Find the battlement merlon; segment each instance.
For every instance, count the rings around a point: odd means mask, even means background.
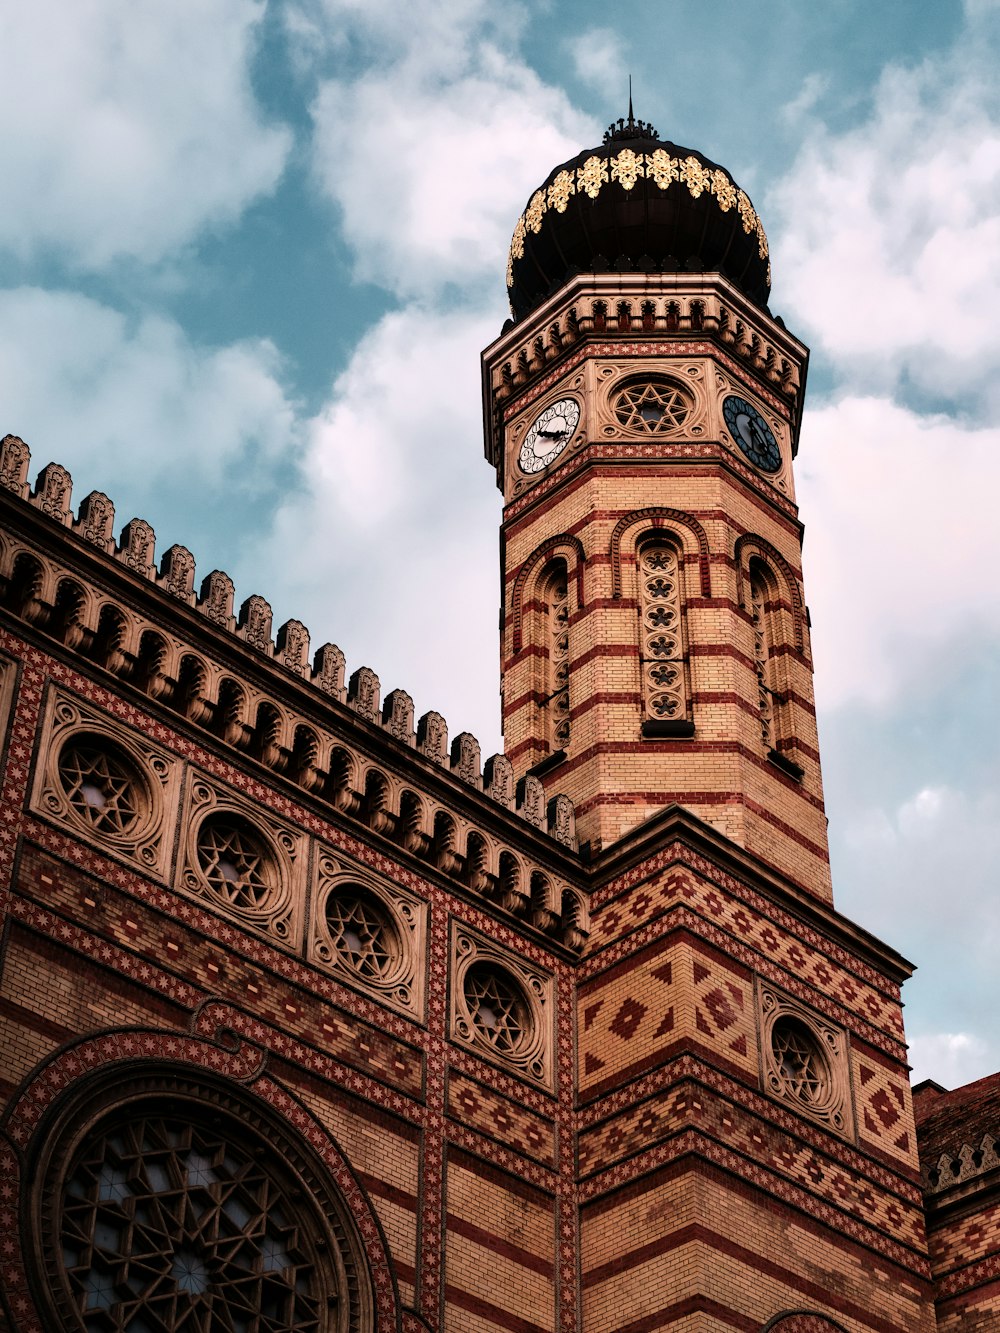
[[[117,675],[143,677],[153,698],[181,690],[191,695],[186,708],[192,717],[213,714],[220,736],[241,748],[273,752],[280,767],[307,760],[294,754],[296,741],[290,716],[272,708],[268,739],[255,735],[263,723],[247,713],[250,698],[214,697],[233,673],[211,659],[242,651],[241,671],[266,695],[278,666],[286,684],[310,687],[316,708],[334,709],[343,723],[358,719],[379,731],[383,743],[421,757],[432,770],[515,815],[571,852],[577,850],[572,803],[562,797],[545,798],[539,782],[514,783],[511,765],[502,754],[481,761],[479,742],[467,731],[457,735],[449,748],[447,722],[434,710],[415,721],[412,698],[403,690],[392,690],[382,702],[379,678],[369,666],[358,667],[347,680],[345,656],[335,644],[323,644],[309,660],[310,634],[303,622],[289,619],[272,635],[271,607],[263,597],[252,594],[234,613],[234,584],[222,570],[209,573],[195,594],[195,558],[184,546],[170,546],[156,565],[154,529],[142,519],[133,518],[114,539],[115,506],[103,492],[92,492],[72,511],[72,477],[65,467],[50,462],[29,485],[30,449],[18,436],[8,435],[0,441],[0,497],[23,502],[25,519],[32,511],[65,531],[73,543],[72,575],[18,541],[13,520],[0,526],[0,587],[6,601],[17,600],[20,618],[57,633],[65,645],[87,653],[97,642]],[[166,622],[177,628],[177,634],[161,633],[120,584],[122,578],[143,580],[143,599],[158,595]],[[88,588],[85,571],[93,573],[93,585]]]

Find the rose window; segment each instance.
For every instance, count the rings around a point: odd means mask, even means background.
[[[772,1056],[776,1073],[786,1094],[813,1109],[821,1108],[830,1097],[830,1072],[828,1064],[813,1034],[801,1021],[786,1015],[776,1021],[771,1033]]]
[[[235,909],[258,911],[267,908],[278,887],[278,878],[273,859],[266,849],[262,839],[244,822],[235,817],[222,816],[206,818],[198,833],[197,854],[200,868],[212,889],[225,904]]]
[[[465,1001],[476,1037],[500,1055],[515,1056],[532,1040],[533,1030],[530,1007],[521,990],[505,972],[487,963],[472,964],[466,973],[464,985]]]
[[[93,737],[74,737],[64,747],[60,755],[58,767],[59,779],[73,812],[93,830],[113,836],[127,835],[139,821],[143,803],[143,783],[135,767],[116,746]]]
[[[205,1124],[197,1113],[171,1112],[167,1114],[119,1115],[89,1134],[63,1176],[57,1202],[61,1269],[80,1328],[89,1333],[215,1333],[302,1333],[343,1327],[335,1311],[347,1298],[318,1208],[274,1150],[247,1133],[247,1127],[215,1114]]]
[[[676,431],[685,423],[690,411],[690,400],[678,387],[668,381],[648,380],[630,384],[621,390],[614,400],[614,411],[618,421],[625,429],[642,434],[659,435]]]
[[[326,922],[336,954],[343,964],[363,979],[376,982],[388,980],[397,969],[402,953],[400,938],[388,910],[371,895],[350,887],[331,894],[326,905]]]

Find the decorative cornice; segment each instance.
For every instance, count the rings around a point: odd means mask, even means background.
[[[978,1143],[966,1142],[957,1149],[942,1153],[934,1164],[925,1164],[922,1173],[925,1196],[940,1196],[957,1186],[983,1180],[992,1173],[1000,1173],[1000,1124],[996,1130],[986,1133]],[[1000,1174],[995,1181],[1000,1184]]]
[[[206,679],[180,679],[186,669],[198,667],[205,678],[214,670],[220,690],[224,688],[219,669],[209,663],[220,654],[219,633],[243,660],[237,671],[281,695],[304,687],[322,714],[329,714],[330,704],[352,730],[377,729],[379,742],[412,757],[415,751],[438,770],[521,818],[571,852],[576,849],[572,802],[562,795],[547,800],[537,780],[515,789],[510,762],[501,754],[482,761],[477,738],[463,731],[448,747],[448,723],[434,711],[415,721],[412,700],[404,690],[394,690],[382,702],[378,677],[369,667],[359,667],[347,680],[344,654],[333,643],[322,646],[309,661],[310,631],[298,620],[286,621],[272,638],[271,606],[259,595],[248,597],[234,615],[234,583],[220,570],[208,575],[195,595],[195,558],[183,546],[170,547],[155,566],[155,533],[147,522],[134,518],[114,541],[114,506],[106,494],[90,493],[73,516],[71,474],[52,462],[39,475],[33,489],[28,483],[30,452],[23,440],[10,434],[0,441],[0,501],[20,500],[22,517],[15,522],[16,504],[0,530],[0,594],[19,618],[59,639],[68,650],[92,658],[99,645],[104,665],[153,697],[190,690],[183,712],[239,748],[257,745],[263,760],[280,771],[290,764],[277,743],[247,732],[254,719],[238,717],[235,699],[206,697]],[[149,631],[157,638],[159,655],[140,660]],[[51,553],[49,548],[68,539],[77,549]],[[133,580],[141,580],[143,602],[137,598]]]

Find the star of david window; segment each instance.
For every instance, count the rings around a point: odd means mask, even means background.
[[[201,1102],[169,1094],[126,1100],[102,1116],[65,1151],[45,1183],[50,1240],[44,1246],[47,1297],[59,1317],[59,1327],[79,1333],[341,1333],[358,1333],[367,1326],[360,1313],[358,1255],[337,1194],[311,1188],[316,1182],[279,1131],[260,1128],[212,1101]]]
[[[330,895],[325,908],[326,922],[332,944],[341,963],[363,980],[383,983],[389,981],[398,969],[402,951],[400,936],[387,909],[371,894],[354,885],[347,885]]]
[[[59,757],[58,776],[73,814],[93,831],[115,838],[127,835],[138,823],[145,804],[145,785],[136,767],[118,747],[97,737],[77,734],[66,743]]]
[[[842,1134],[852,1134],[851,1087],[847,1033],[797,1001],[760,982],[759,1009],[761,1025],[761,1072],[765,1089],[788,1106]]]
[[[500,969],[488,963],[476,963],[465,974],[464,991],[465,1001],[476,1038],[501,1056],[516,1056],[532,1040],[533,1028],[530,1007],[517,984]]]
[[[789,1016],[776,1020],[771,1035],[773,1060],[787,1094],[811,1109],[821,1107],[828,1101],[830,1084],[829,1066],[815,1038],[803,1023]]]
[[[627,384],[616,396],[613,403],[613,410],[620,425],[629,432],[657,436],[676,432],[683,426],[691,410],[690,399],[681,389],[670,381],[659,379],[648,379]]]
[[[235,816],[209,816],[202,824],[197,836],[197,855],[200,868],[210,887],[223,903],[236,910],[255,911],[266,910],[279,890],[277,870],[262,838],[244,821]]]

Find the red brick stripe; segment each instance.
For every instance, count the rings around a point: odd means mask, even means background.
[[[581,1283],[585,1289],[641,1265],[684,1245],[700,1242],[714,1250],[732,1257],[747,1267],[777,1280],[820,1304],[828,1305],[845,1317],[858,1321],[878,1333],[907,1333],[899,1325],[881,1318],[870,1310],[838,1295],[829,1284],[820,1285],[698,1223],[692,1223],[654,1241],[623,1254],[616,1260],[599,1266],[583,1274]]]
[[[468,1221],[451,1212],[447,1212],[447,1229],[460,1235],[523,1267],[530,1269],[548,1278],[552,1278],[554,1273],[553,1263],[507,1241],[491,1232]]]
[[[446,1283],[445,1288],[446,1301],[477,1316],[480,1321],[510,1330],[514,1333],[550,1333],[550,1328],[521,1318],[497,1306],[471,1294],[456,1286]]]

